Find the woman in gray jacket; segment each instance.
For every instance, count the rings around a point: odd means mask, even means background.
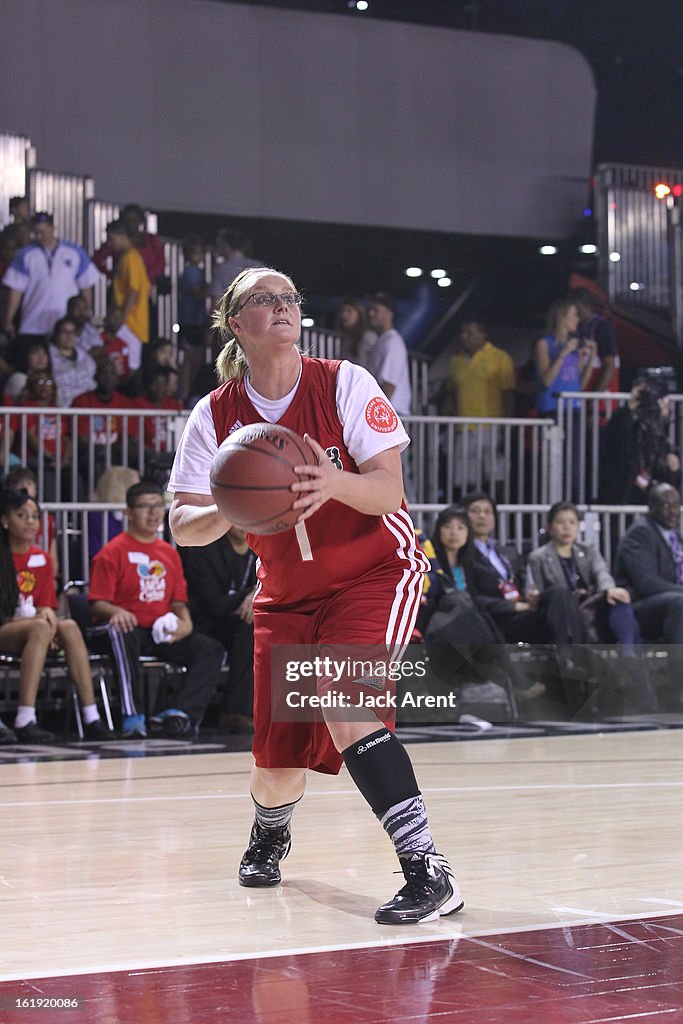
[[[528,567],[540,592],[551,586],[564,585],[574,592],[582,605],[587,602],[596,611],[595,624],[599,639],[606,642],[615,642],[624,648],[623,653],[632,656],[641,640],[638,624],[631,605],[629,590],[617,586],[597,548],[577,541],[580,525],[580,513],[572,502],[558,502],[549,509],[547,524],[549,538],[548,542],[532,551],[528,559]]]

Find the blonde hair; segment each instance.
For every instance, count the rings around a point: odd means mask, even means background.
[[[123,466],[111,466],[99,479],[93,493],[93,500],[102,503],[116,504],[125,503],[127,489],[140,481],[138,470]]]
[[[560,329],[561,321],[568,313],[571,308],[576,306],[576,302],[570,297],[568,298],[559,299],[552,303],[549,310],[547,319],[546,330],[547,334],[557,337]]]
[[[248,364],[245,353],[229,323],[230,318],[238,315],[237,311],[244,300],[245,294],[261,277],[275,275],[284,279],[291,285],[292,290],[296,292],[296,287],[289,276],[273,268],[259,267],[257,268],[247,268],[239,273],[227,288],[212,316],[212,327],[217,329],[224,344],[216,360],[216,369],[221,384],[231,379],[241,380],[248,368]]]

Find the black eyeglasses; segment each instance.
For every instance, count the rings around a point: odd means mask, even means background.
[[[299,292],[288,292],[279,294],[268,292],[257,292],[251,294],[237,309],[233,315],[237,315],[246,305],[252,299],[255,305],[263,307],[274,306],[279,302],[285,305],[291,306],[295,305],[300,306],[304,297]]]
[[[54,385],[54,379],[45,377],[40,377],[35,379],[35,383],[38,385]]]
[[[151,504],[137,504],[131,507],[133,510],[156,511],[163,510],[165,506],[164,502],[158,502]]]

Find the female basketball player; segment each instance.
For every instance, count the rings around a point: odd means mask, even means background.
[[[395,412],[372,377],[365,370],[350,363],[307,358],[299,353],[301,297],[290,278],[269,268],[249,268],[237,276],[223,296],[214,321],[226,343],[216,364],[225,383],[195,406],[177,451],[169,487],[175,493],[170,526],[179,545],[207,545],[229,529],[210,494],[209,473],[213,456],[224,439],[239,426],[265,421],[281,424],[306,437],[319,459],[319,467],[297,466],[301,480],[291,486],[301,513],[296,529],[271,536],[247,535],[260,560],[259,584],[254,604],[255,651],[254,768],[250,785],[256,813],[249,844],[239,867],[239,881],[246,886],[273,886],[281,881],[279,863],[291,849],[290,823],[295,805],[304,793],[306,769],[338,774],[342,761],[394,844],[407,884],[376,912],[375,921],[386,924],[411,924],[453,913],[464,904],[447,860],[436,852],[422,799],[408,755],[391,730],[392,709],[325,712],[325,720],[284,722],[271,715],[271,697],[276,703],[285,680],[271,677],[271,653],[281,645],[305,645],[320,653],[366,645],[396,659],[410,639],[420,600],[422,575],[430,566],[414,539],[413,525],[402,502],[403,488],[400,451],[410,442]],[[386,686],[389,680],[358,679],[350,687],[354,703]],[[324,692],[330,681],[321,678],[318,692]]]

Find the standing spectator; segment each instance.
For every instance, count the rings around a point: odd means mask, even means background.
[[[607,423],[603,431],[600,482],[600,501],[606,504],[645,504],[647,494],[653,483],[667,483],[678,489],[681,484],[681,465],[679,456],[669,441],[667,427],[670,414],[669,398],[657,382],[641,378],[635,383],[627,404],[617,409]]]
[[[67,316],[71,318],[77,327],[76,343],[78,348],[96,359],[103,353],[103,342],[101,333],[92,322],[92,312],[82,295],[72,296],[67,305]]]
[[[370,355],[368,368],[400,416],[411,415],[412,394],[407,349],[403,337],[394,327],[396,307],[395,300],[384,293],[377,293],[369,308],[369,322],[379,335]],[[410,464],[410,457],[407,448],[401,452],[405,493],[408,503],[414,502],[416,497]]]
[[[596,348],[595,341],[588,340],[582,344],[578,333],[579,315],[576,304],[570,299],[558,300],[551,306],[545,335],[536,342],[534,353],[538,389],[537,406],[540,416],[555,415],[557,411],[557,398],[554,392],[565,391],[579,391],[585,389],[591,370]],[[573,407],[577,411],[579,407],[578,400],[574,400]]]
[[[515,410],[515,375],[512,359],[507,353],[492,344],[488,337],[486,322],[479,318],[473,318],[462,325],[460,336],[461,350],[449,360],[447,387],[451,401],[450,410],[454,415],[462,417],[512,417]],[[461,486],[466,488],[476,483],[480,465],[484,465],[484,478],[492,484],[504,476],[505,467],[499,455],[498,444],[493,445],[494,433],[486,426],[459,428],[456,438],[455,459]],[[498,443],[503,437],[496,437]]]
[[[181,393],[183,398],[187,398],[196,375],[206,359],[206,333],[207,327],[206,304],[206,290],[204,270],[204,249],[201,239],[196,235],[190,235],[183,240],[184,266],[179,285],[179,336],[183,357],[181,369]]]
[[[96,364],[92,356],[76,346],[77,332],[77,325],[70,317],[64,316],[55,325],[52,342],[49,348],[54,380],[57,387],[60,403],[68,408],[76,396],[92,389],[95,383]]]
[[[588,288],[580,287],[571,291],[570,296],[577,308],[580,321],[578,329],[579,337],[595,343],[596,348],[592,363],[592,370],[584,389],[592,391],[619,391],[618,357],[615,331],[609,320],[598,311],[598,301]]]
[[[230,676],[221,716],[221,725],[232,732],[253,732],[253,657],[254,653],[253,602],[256,586],[256,557],[247,544],[245,531],[232,525],[225,536],[204,547],[183,547],[179,549],[188,583],[189,608],[197,629],[219,641],[228,653]]]
[[[9,289],[4,328],[8,335],[15,337],[14,317],[21,304],[19,337],[15,346],[15,364],[24,365],[26,349],[31,340],[44,340],[58,319],[64,316],[69,298],[80,293],[84,295],[88,306],[92,306],[92,289],[99,277],[99,272],[81,247],[70,242],[60,240],[56,237],[52,215],[41,211],[32,217],[35,242],[18,251],[2,281]]]
[[[150,290],[165,273],[165,258],[163,244],[158,236],[145,230],[142,226],[145,222],[145,212],[139,204],[129,203],[121,209],[120,217],[131,239],[133,245],[141,257],[147,274]],[[93,254],[93,261],[98,268],[109,276],[114,277],[121,254],[112,246],[109,239]],[[108,269],[110,258],[113,264],[113,271]]]
[[[195,736],[216,686],[224,651],[217,641],[195,632],[187,604],[187,588],[178,551],[165,541],[158,539],[158,532],[163,522],[165,509],[162,490],[154,484],[142,482],[130,487],[126,495],[127,530],[106,544],[93,560],[89,593],[94,618],[107,624],[107,634],[121,691],[123,737],[146,738],[147,728],[177,738]],[[152,716],[147,724],[140,710],[142,698],[139,655],[151,655],[188,669],[174,697],[174,706]]]
[[[29,226],[30,216],[30,208],[29,201],[27,196],[12,196],[9,201],[9,213],[14,225],[24,224]]]
[[[361,302],[348,298],[342,301],[337,314],[336,329],[340,336],[340,358],[349,360],[368,369],[372,350],[377,340],[377,334],[368,328],[367,317]]]
[[[166,339],[161,338],[151,342],[143,347],[141,364],[128,380],[125,387],[125,394],[130,398],[138,398],[143,395],[149,383],[150,378],[157,368],[166,367],[177,373],[178,369],[176,362],[172,344]]]
[[[399,415],[411,415],[412,396],[407,349],[404,339],[394,326],[396,307],[395,300],[384,293],[378,293],[374,297],[369,309],[369,319],[371,326],[378,332],[378,338],[370,356],[369,369]]]
[[[214,307],[218,306],[219,301],[229,285],[242,270],[251,267],[261,267],[265,265],[260,261],[251,257],[251,244],[249,239],[241,230],[225,228],[218,231],[215,243],[215,252],[221,261],[214,264],[209,291]]]
[[[120,220],[111,222],[107,227],[107,236],[113,250],[119,257],[116,264],[113,282],[113,303],[122,308],[123,321],[143,345],[149,341],[149,304],[150,284],[142,257],[135,247],[124,222]]]
[[[481,319],[474,318],[463,323],[460,334],[461,351],[452,357],[448,366],[448,390],[452,398],[454,415],[462,417],[510,417],[514,415],[516,386],[514,367],[511,357],[503,350],[493,345],[488,336],[486,323]]]

